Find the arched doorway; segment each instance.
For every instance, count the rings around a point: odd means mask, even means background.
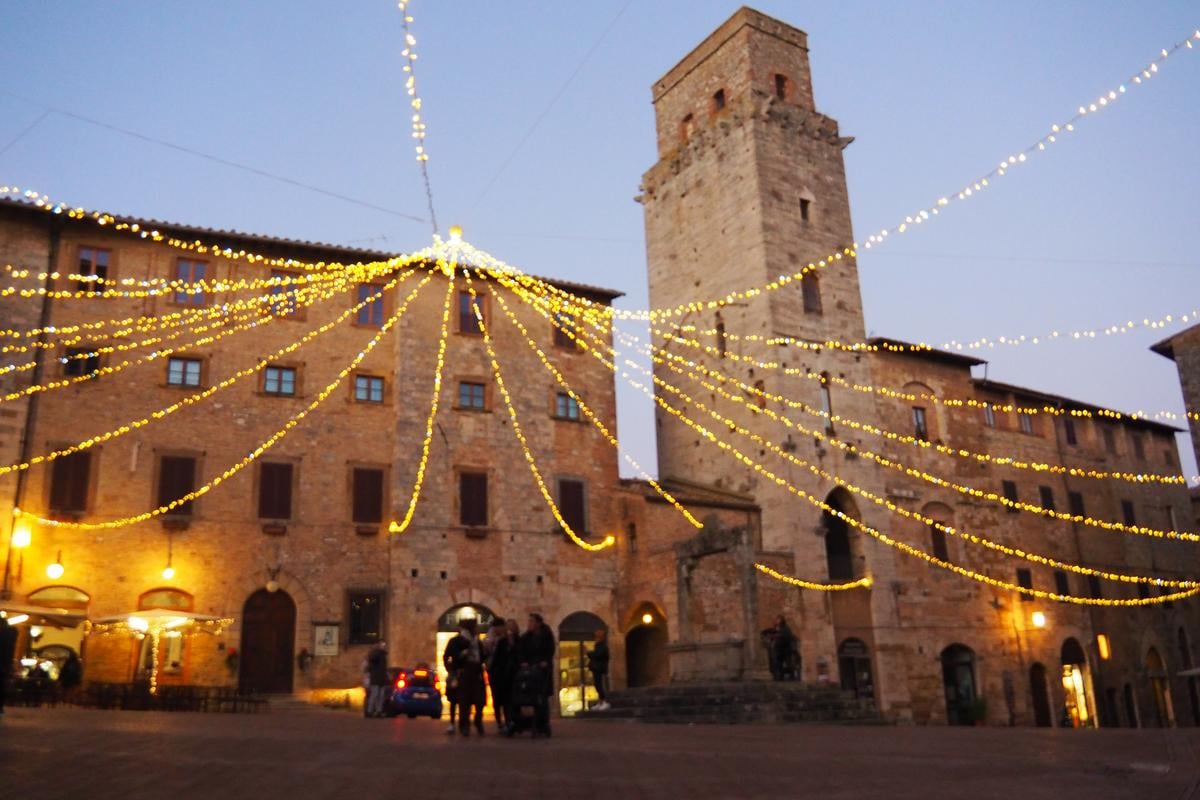
[[[264,588],[252,593],[244,605],[242,617],[241,650],[239,661],[239,690],[243,693],[291,693],[293,689],[293,667],[296,619],[296,606],[289,594],[281,589],[271,592]]]
[[[71,651],[83,659],[86,640],[83,623],[87,618],[90,596],[78,588],[62,585],[39,588],[27,595],[27,604],[45,608],[66,620],[78,620],[74,625],[61,627],[49,626],[25,626],[29,640],[21,645],[18,653],[23,654],[26,648],[36,656],[52,663],[51,677],[57,678],[58,672]]]
[[[1046,668],[1041,663],[1034,663],[1030,671],[1030,679],[1033,710],[1035,725],[1039,727],[1052,727],[1052,722],[1051,708],[1047,681]]]
[[[594,649],[596,630],[604,630],[607,634],[607,625],[597,616],[589,612],[580,611],[568,615],[561,623],[558,630],[559,688],[560,711],[563,717],[572,716],[599,700],[588,669],[588,654]]]
[[[1086,657],[1080,644],[1075,638],[1067,638],[1061,648],[1062,678],[1064,698],[1063,723],[1072,727],[1087,727],[1095,724],[1089,701],[1089,683],[1090,677]]]
[[[974,653],[970,648],[960,644],[953,644],[942,650],[941,659],[948,720],[950,725],[973,725],[979,715],[979,708],[976,703],[977,695],[974,668]]]
[[[1157,649],[1152,646],[1147,652],[1145,664],[1154,702],[1156,723],[1158,727],[1171,727],[1174,723],[1174,716],[1172,703],[1165,664]]]
[[[825,534],[825,545],[828,573],[830,581],[850,581],[858,577],[858,571],[853,552],[849,525],[843,517],[824,509],[822,513],[822,523]],[[856,509],[853,501],[844,490],[839,488],[830,493],[826,500],[826,504],[841,514],[857,519]]]
[[[666,649],[668,642],[667,622],[653,604],[643,603],[635,612],[632,626],[625,635],[627,683],[630,688],[666,684],[669,680],[669,664]]]
[[[874,699],[874,689],[871,659],[867,645],[861,639],[850,638],[843,641],[838,647],[838,665],[841,688],[854,694],[857,698]]]

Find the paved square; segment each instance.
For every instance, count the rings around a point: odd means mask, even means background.
[[[657,726],[615,722],[559,721],[553,740],[506,740],[494,735],[466,740],[444,735],[444,724],[429,720],[368,720],[349,713],[318,709],[245,716],[16,708],[0,719],[0,797],[74,798],[284,798],[288,799],[417,796],[432,798],[518,797],[567,799],[820,797],[825,798],[1055,798],[1185,798],[1200,795],[1200,730],[1165,731],[731,726]]]

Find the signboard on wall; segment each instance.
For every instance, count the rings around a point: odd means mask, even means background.
[[[314,623],[314,656],[337,656],[339,651],[339,623]]]

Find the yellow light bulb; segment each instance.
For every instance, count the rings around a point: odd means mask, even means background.
[[[462,227],[458,225],[454,225],[449,228],[449,236],[450,242],[455,243],[461,242],[462,238]]]
[[[46,571],[47,576],[52,580],[56,580],[62,577],[65,571],[64,566],[57,561],[47,566]]]
[[[162,574],[163,579],[169,581],[174,579],[176,572],[173,566],[169,565],[163,569]]]
[[[1038,611],[1033,611],[1031,617],[1031,621],[1034,627],[1040,629],[1045,627],[1047,621],[1044,612]]]
[[[11,538],[11,545],[15,548],[25,548],[31,545],[32,532],[29,523],[23,520],[19,520],[15,523]]]
[[[654,619],[651,613],[646,613],[641,617],[643,624],[648,625],[652,624]]]

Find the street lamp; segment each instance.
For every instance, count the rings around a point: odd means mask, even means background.
[[[1045,628],[1047,621],[1045,614],[1041,611],[1034,611],[1031,615],[1031,622],[1034,627],[1040,629]]]
[[[57,580],[61,578],[65,572],[65,568],[62,563],[61,550],[59,550],[55,561],[46,567],[46,573],[49,578],[53,580]]]

